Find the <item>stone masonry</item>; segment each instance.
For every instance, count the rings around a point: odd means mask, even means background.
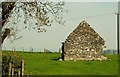
[[[86,21],[82,21],[76,29],[75,28],[71,34],[70,32],[70,34],[67,38],[64,43],[64,47],[62,53],[62,59],[66,61],[69,60],[75,60],[73,61],[80,60],[106,60],[107,58],[103,56],[103,49],[105,46],[105,42],[101,36],[92,28],[90,26]]]

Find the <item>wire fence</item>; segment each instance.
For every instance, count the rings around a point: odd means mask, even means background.
[[[118,54],[118,50],[104,50],[104,54]]]

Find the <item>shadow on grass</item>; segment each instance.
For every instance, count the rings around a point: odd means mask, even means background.
[[[55,57],[50,60],[58,60],[62,58],[60,57]]]

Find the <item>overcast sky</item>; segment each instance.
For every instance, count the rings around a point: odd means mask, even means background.
[[[56,23],[53,23],[51,27],[48,27],[46,28],[47,32],[39,33],[36,32],[38,31],[30,30],[23,30],[18,33],[18,35],[22,35],[23,37],[21,39],[17,40],[12,43],[11,43],[9,39],[6,39],[3,45],[3,49],[12,49],[14,46],[16,49],[17,50],[22,50],[22,48],[29,51],[31,46],[34,50],[35,51],[43,51],[44,48],[46,48],[52,51],[58,51],[59,48],[61,48],[61,42],[64,42],[68,35],[78,26],[80,22],[84,20],[88,22],[93,29],[104,39],[107,47],[106,49],[116,49],[117,45],[116,27],[116,17],[115,12],[118,12],[118,3],[116,2],[66,2],[64,8],[65,9],[66,9],[70,12],[68,13],[64,13],[63,15],[65,22],[66,20],[65,26],[60,25]],[[19,26],[23,26],[25,24],[21,23],[16,24]]]

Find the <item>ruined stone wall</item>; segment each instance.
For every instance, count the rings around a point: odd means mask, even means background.
[[[74,30],[73,31],[67,38],[65,41],[64,46],[64,60],[104,60],[107,58],[102,55],[103,54],[103,50],[105,43],[105,41],[97,34],[99,33],[96,33],[94,29],[90,27],[90,26],[87,22],[83,21],[82,21],[76,29]]]

